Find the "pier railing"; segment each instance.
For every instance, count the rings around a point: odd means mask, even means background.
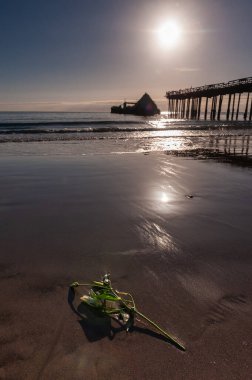
[[[248,77],[230,81],[226,83],[221,83],[206,85],[198,87],[176,90],[178,91],[170,91],[166,92],[166,97],[168,100],[168,111],[172,117],[177,118],[196,119],[200,119],[203,111],[205,121],[210,114],[210,120],[220,120],[224,103],[224,97],[226,97],[226,102],[225,120],[238,120],[240,110],[241,98],[241,94],[245,93],[246,96],[244,104],[243,119],[252,121],[252,97],[250,97],[252,90],[252,77]],[[208,108],[211,101],[210,110]],[[204,102],[204,110],[202,106]]]

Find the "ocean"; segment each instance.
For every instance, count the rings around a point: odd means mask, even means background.
[[[252,129],[252,123],[248,121],[232,121],[190,120],[171,119],[166,111],[155,117],[141,117],[130,115],[119,115],[101,112],[0,112],[0,154],[59,154],[76,155],[111,153],[120,153],[164,151],[168,153],[196,152],[198,154],[208,152],[251,157],[252,151],[250,144]],[[25,145],[21,143],[30,143]]]

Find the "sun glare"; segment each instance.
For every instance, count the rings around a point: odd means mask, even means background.
[[[158,41],[161,47],[166,48],[172,48],[176,47],[179,43],[181,37],[181,33],[182,33],[180,25],[175,21],[167,21],[167,22],[161,25],[157,31],[157,33]]]

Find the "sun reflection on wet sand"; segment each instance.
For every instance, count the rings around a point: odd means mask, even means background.
[[[180,250],[175,242],[174,238],[159,224],[153,221],[145,219],[142,224],[138,225],[138,230],[140,237],[143,241],[145,245],[147,244],[152,247],[154,253],[157,251],[162,254],[164,253],[169,255],[176,256],[179,254]]]
[[[140,239],[144,244],[147,254],[152,253],[165,260],[176,259],[182,255],[183,249],[181,245],[180,238],[177,237],[176,232],[177,221],[182,217],[188,213],[193,205],[186,200],[185,195],[191,193],[192,189],[190,185],[191,175],[186,166],[184,165],[182,160],[175,160],[165,155],[153,156],[155,164],[153,167],[153,175],[145,180],[141,201],[137,203],[138,215],[140,215],[140,220],[137,225],[137,233]],[[171,224],[171,218],[175,221]]]
[[[168,193],[162,192],[160,198],[161,202],[166,203],[169,201],[169,196],[166,194]]]
[[[178,137],[174,138],[170,137],[168,138],[156,137],[154,136],[156,138],[145,139],[145,140],[141,142],[141,146],[138,148],[136,152],[144,152],[148,151],[152,152],[159,151],[166,151],[181,150],[188,149],[188,147],[192,145],[192,143],[190,139],[185,139],[182,137]]]

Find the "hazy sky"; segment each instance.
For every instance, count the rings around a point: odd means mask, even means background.
[[[182,1],[132,0],[0,0],[0,110],[64,110],[68,111],[109,110],[111,105],[121,103],[124,99],[131,100],[139,98],[144,92],[148,92],[164,109],[166,102],[162,101],[167,90],[227,81],[252,75],[252,0],[186,0]],[[167,20],[176,21],[181,31],[180,40],[171,48],[165,48],[160,45],[157,36],[157,31]]]

